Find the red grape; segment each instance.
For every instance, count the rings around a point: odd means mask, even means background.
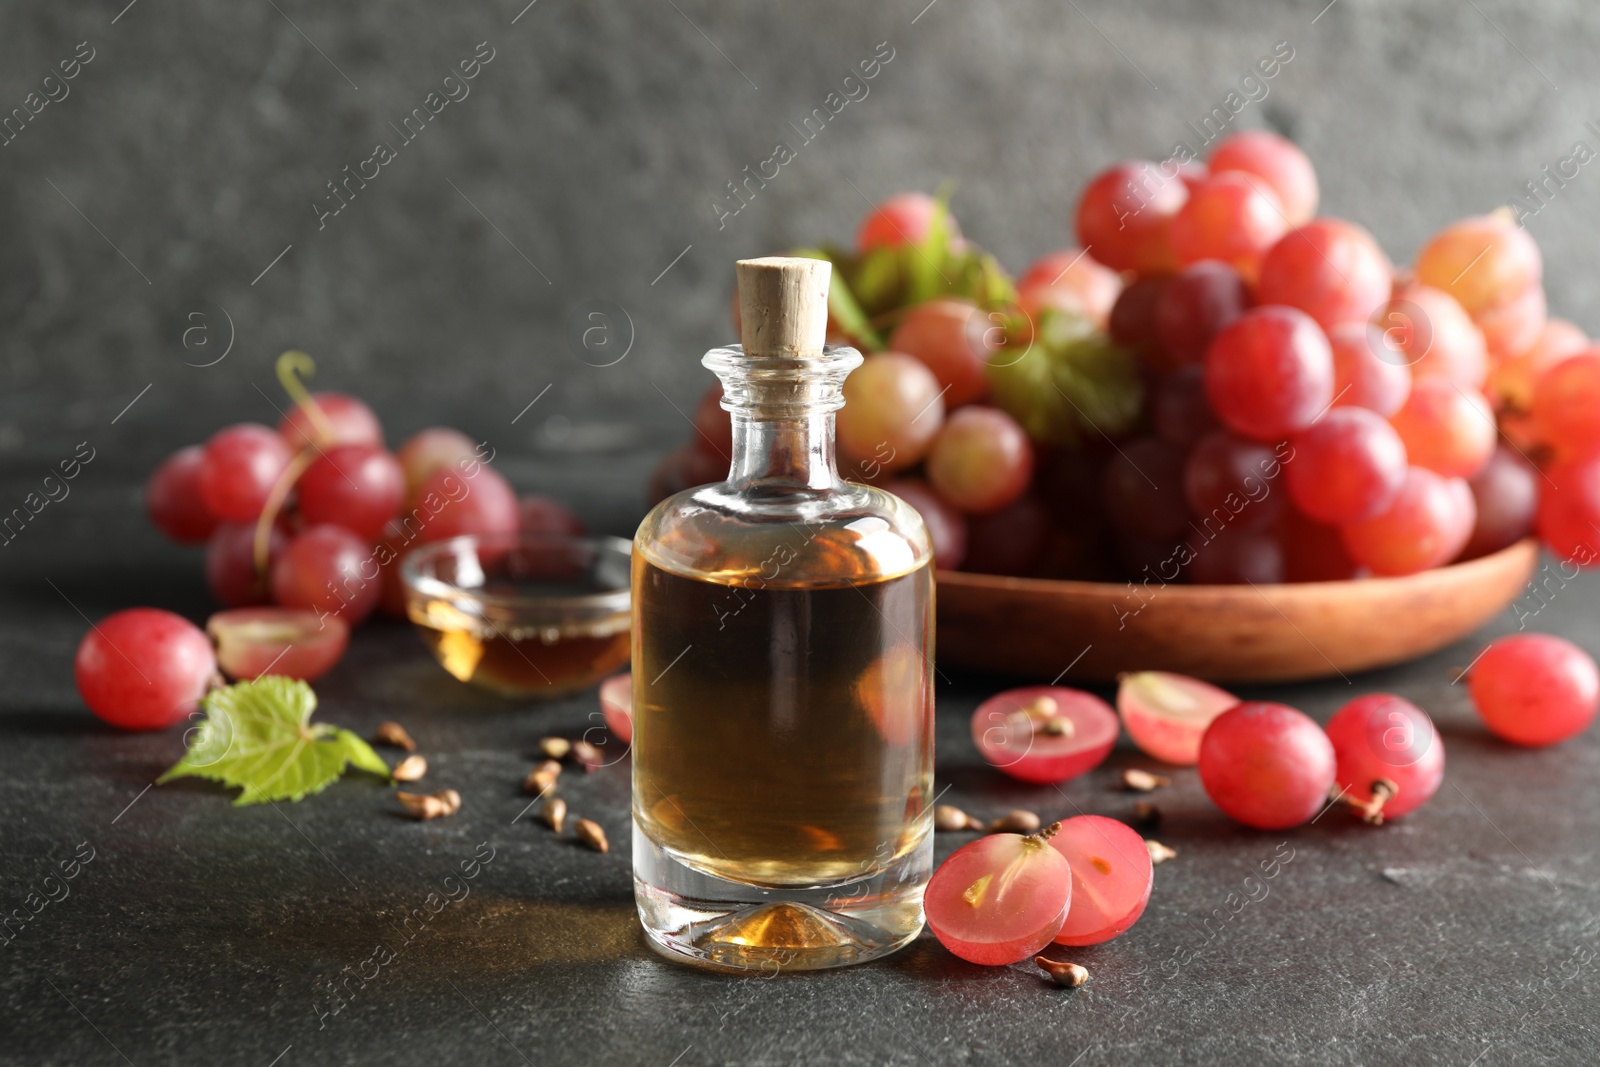
[[[286,542],[282,531],[276,524],[270,529],[268,537],[267,568],[265,572],[258,570],[254,553],[256,524],[222,523],[206,544],[205,573],[208,587],[218,602],[228,607],[244,607],[271,603],[270,574],[272,565],[279,558]]]
[[[879,247],[895,248],[908,244],[919,244],[927,238],[935,213],[944,209],[935,198],[919,192],[909,192],[892,196],[877,204],[862,222],[857,234],[857,252],[865,253]],[[950,237],[959,237],[959,231],[953,218],[946,211],[945,226]]]
[[[599,686],[599,699],[605,724],[610,732],[625,744],[631,743],[633,729],[632,718],[632,686],[631,671],[606,678]]]
[[[1228,264],[1214,261],[1202,261],[1185,268],[1162,290],[1155,308],[1156,334],[1166,355],[1184,363],[1199,363],[1204,359],[1207,348],[1219,331],[1237,319],[1250,305],[1248,287],[1238,271]]]
[[[1377,693],[1359,697],[1343,705],[1330,719],[1325,730],[1336,758],[1336,783],[1344,789],[1343,798],[1365,805],[1373,800],[1375,782],[1385,779],[1398,789],[1382,803],[1381,812],[1384,819],[1402,816],[1424,805],[1438,789],[1444,774],[1443,742],[1430,718],[1412,703],[1392,694]]]
[[[1497,430],[1492,411],[1483,396],[1442,378],[1422,378],[1415,381],[1406,404],[1389,420],[1401,440],[1412,465],[1423,467],[1448,477],[1471,477],[1486,463],[1496,444]]]
[[[466,435],[454,429],[443,427],[430,427],[409,437],[395,455],[404,473],[407,498],[413,499],[422,485],[435,471],[478,458],[478,446]]]
[[[1393,504],[1378,516],[1341,526],[1341,537],[1351,558],[1376,574],[1390,576],[1410,574],[1440,566],[1456,558],[1468,540],[1474,527],[1476,508],[1470,488],[1460,478],[1446,478],[1422,467],[1409,467],[1405,481]]]
[[[944,420],[944,406],[940,383],[931,370],[919,360],[899,352],[882,352],[869,355],[846,379],[843,386],[844,406],[836,415],[836,437],[842,454],[857,464],[873,465],[892,473],[914,465],[924,458]]]
[[[279,423],[278,432],[295,452],[318,445],[323,448],[338,444],[361,444],[382,447],[384,442],[382,427],[373,411],[359,399],[343,394],[325,392],[312,394],[311,398],[326,417],[332,429],[332,437],[324,440],[318,422],[301,407],[294,408]]]
[[[1155,759],[1181,766],[1194,766],[1198,761],[1202,735],[1216,716],[1239,703],[1237,696],[1203,681],[1176,673],[1146,671],[1121,674],[1116,700],[1123,725],[1136,746]]]
[[[1235,524],[1241,527],[1261,527],[1271,524],[1283,510],[1283,500],[1272,490],[1283,465],[1278,458],[1283,452],[1220,430],[1202,437],[1190,454],[1183,469],[1183,495],[1190,509],[1203,523],[1210,519],[1222,525]]]
[[[1033,495],[1027,494],[998,511],[970,517],[967,522],[967,550],[961,569],[973,573],[1018,576],[1026,576],[1035,570],[1046,552],[1052,530],[1050,517],[1043,504]]]
[[[1567,320],[1550,318],[1545,324],[1535,342],[1522,353],[1495,363],[1489,374],[1488,392],[1497,402],[1518,411],[1527,411],[1531,408],[1537,383],[1544,372],[1567,357],[1579,354],[1591,343],[1582,330]]]
[[[1307,427],[1333,400],[1333,366],[1331,350],[1325,335],[1309,316],[1290,307],[1254,307],[1217,334],[1205,354],[1207,396],[1221,421],[1240,435],[1268,442],[1276,441]]]
[[[1474,320],[1482,332],[1490,356],[1495,359],[1509,358],[1525,351],[1537,341],[1547,320],[1548,308],[1545,292],[1541,285],[1533,285],[1514,298],[1479,312]]]
[[[265,673],[309,681],[319,678],[337,664],[347,648],[349,629],[344,620],[332,615],[319,619],[316,612],[274,607],[256,607],[227,610],[210,616],[205,631],[215,643],[218,665],[232,679],[256,679]]]
[[[924,910],[930,927],[942,945],[960,958],[983,965],[1006,965],[1026,959],[1050,944],[1066,920],[1074,882],[1068,861],[1045,841],[1046,831],[1026,837],[1008,833],[992,834],[959,848],[933,874],[924,892]]]
[[[1108,461],[1102,474],[1102,497],[1107,515],[1115,527],[1124,534],[1136,535],[1158,543],[1173,541],[1187,528],[1189,517],[1183,495],[1183,453],[1161,438],[1144,437],[1127,442]]]
[[[341,526],[368,540],[376,539],[385,525],[399,511],[405,495],[405,478],[400,463],[380,446],[357,444],[344,444],[324,448],[298,481],[299,510],[307,525],[332,524]]]
[[[1563,638],[1545,634],[1517,634],[1494,641],[1472,666],[1468,677],[1472,698],[1486,726],[1500,738],[1522,746],[1537,747],[1559,743],[1584,731],[1594,719],[1600,699],[1600,674],[1591,655]]]
[[[1407,470],[1407,450],[1396,431],[1378,415],[1363,408],[1335,408],[1292,439],[1293,460],[1286,465],[1286,484],[1291,501],[1307,516],[1321,523],[1344,523],[1372,517],[1389,508],[1401,489]]]
[[[1578,460],[1554,463],[1545,473],[1538,507],[1537,528],[1540,536],[1551,551],[1565,560],[1587,566],[1600,562],[1600,453]]]
[[[221,519],[236,522],[251,522],[260,515],[270,493],[292,458],[290,448],[277,433],[260,424],[242,423],[218,431],[205,445],[203,459],[197,475],[201,496],[207,508]]]
[[[1542,275],[1542,261],[1536,241],[1507,214],[1498,213],[1464,219],[1447,226],[1432,237],[1418,254],[1413,270],[1419,282],[1451,293],[1475,320],[1491,308],[1521,297],[1529,288],[1538,284]]]
[[[1220,427],[1205,395],[1204,371],[1202,366],[1188,365],[1176,369],[1162,376],[1150,394],[1150,413],[1153,426],[1162,439],[1180,448],[1189,448],[1202,437]]]
[[[1473,532],[1463,552],[1463,558],[1476,558],[1502,549],[1527,536],[1532,530],[1538,508],[1541,476],[1535,467],[1514,450],[1504,445],[1499,445],[1484,466],[1468,481],[1476,504],[1476,520]]]
[[[1188,188],[1175,174],[1165,174],[1161,166],[1144,160],[1116,164],[1093,177],[1081,194],[1076,214],[1076,231],[1079,242],[1102,263],[1114,269],[1150,273],[1174,270],[1178,265],[1171,243],[1171,223],[1189,197]]]
[[[1104,761],[1118,737],[1117,715],[1101,699],[1081,690],[1055,686],[1034,686],[1005,691],[980,703],[971,720],[971,733],[982,757],[993,766],[1012,777],[1034,783],[1060,783],[1089,771]]]
[[[1381,330],[1386,360],[1409,368],[1414,378],[1439,376],[1471,390],[1481,389],[1488,373],[1488,357],[1482,334],[1455,299],[1441,290],[1414,284],[1399,288],[1392,299],[1373,316],[1373,324]]]
[[[903,500],[919,513],[928,529],[937,567],[941,569],[956,569],[961,565],[967,546],[967,520],[962,513],[941,499],[921,479],[907,478],[888,483],[882,488]]]
[[[1568,357],[1547,370],[1537,381],[1531,410],[1536,425],[1544,439],[1564,457],[1578,457],[1600,449],[1600,346],[1591,346],[1579,354]]]
[[[1219,261],[1235,268],[1246,280],[1255,280],[1265,253],[1290,227],[1276,195],[1262,180],[1238,171],[1220,171],[1196,188],[1172,222],[1170,241],[1180,264],[1194,264],[1208,260]]]
[[[1347,323],[1333,329],[1328,335],[1334,363],[1334,405],[1366,408],[1388,418],[1400,410],[1409,395],[1412,381],[1411,373],[1385,346],[1382,333],[1373,325],[1366,323]]]
[[[1212,173],[1239,171],[1258,177],[1275,192],[1290,225],[1300,225],[1314,218],[1319,197],[1318,181],[1310,160],[1298,146],[1279,135],[1265,130],[1246,130],[1231,135],[1218,143],[1207,162]]]
[[[995,408],[971,407],[954,412],[941,429],[928,456],[926,470],[928,480],[943,499],[970,515],[996,511],[1017,499],[1026,489],[1033,467],[1033,449],[1024,431],[1009,415]]]
[[[1145,353],[1158,346],[1157,310],[1162,296],[1172,280],[1168,275],[1140,277],[1122,290],[1111,310],[1107,327],[1112,339],[1122,346]]]
[[[1033,263],[1015,283],[1019,297],[1040,289],[1063,290],[1073,295],[1082,311],[1098,328],[1105,329],[1111,311],[1123,289],[1121,276],[1079,249],[1066,249],[1045,255]]]
[[[1212,801],[1234,820],[1259,829],[1285,829],[1305,823],[1325,805],[1336,774],[1335,753],[1329,739],[1316,722],[1294,708],[1271,702],[1246,702],[1222,713],[1209,725],[1201,741],[1198,765],[1201,783]]]
[[[75,659],[75,678],[80,695],[93,713],[106,722],[123,729],[144,730],[164,728],[182,720],[196,709],[216,671],[216,657],[203,631],[181,616],[154,608],[136,608],[119,611],[95,624],[79,644]]]
[[[587,531],[581,519],[565,505],[547,496],[533,494],[520,497],[518,501],[519,527],[523,535],[565,535],[571,537],[583,537]]]
[[[945,394],[944,402],[949,409],[979,400],[989,391],[985,370],[988,355],[998,346],[989,321],[972,303],[954,299],[939,299],[912,307],[891,336],[888,344],[892,350],[912,355],[932,370]]]
[[[1121,822],[1100,815],[1081,815],[1064,821],[1049,843],[1069,864],[1073,885],[1066,919],[1054,942],[1069,946],[1089,946],[1107,941],[1126,931],[1144,913],[1153,885],[1153,863],[1142,836]]]
[[[1345,322],[1366,322],[1390,297],[1392,269],[1386,256],[1371,235],[1358,225],[1339,219],[1319,218],[1287,233],[1268,251],[1262,262],[1257,295],[1259,303],[1288,305],[1308,314],[1327,331]]]
[[[432,542],[468,534],[484,535],[516,532],[519,527],[518,500],[509,483],[497,472],[486,466],[480,466],[470,476],[459,467],[437,471],[424,483],[418,495],[418,512],[424,512],[421,541]]]
[[[1218,533],[1194,534],[1188,539],[1192,554],[1184,573],[1190,582],[1201,585],[1253,584],[1258,585],[1281,583],[1287,578],[1287,562],[1282,544],[1270,529],[1235,527],[1223,529]]]
[[[188,446],[172,454],[154,470],[146,484],[145,499],[146,509],[154,525],[164,534],[178,542],[192,544],[205,543],[221,521],[206,505],[200,491],[199,472],[203,462],[204,450],[199,446]]]
[[[272,589],[274,602],[284,607],[314,610],[319,619],[335,615],[351,626],[359,625],[377,605],[382,592],[376,556],[366,541],[340,526],[324,525],[309,528],[292,539],[272,568]]]

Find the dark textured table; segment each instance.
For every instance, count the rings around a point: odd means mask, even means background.
[[[579,732],[597,720],[593,692],[543,707],[506,704],[445,677],[407,626],[382,621],[360,631],[341,665],[318,685],[321,717],[368,734],[384,718],[406,723],[431,763],[430,785],[458,787],[466,801],[457,817],[418,825],[399,816],[389,790],[355,773],[306,802],[235,809],[223,789],[196,780],[150,788],[181,751],[181,731],[124,735],[84,711],[71,684],[71,656],[90,618],[133,604],[160,604],[202,619],[208,608],[196,554],[162,544],[139,514],[138,480],[165,450],[248,408],[158,400],[112,430],[99,410],[69,411],[4,472],[3,492],[19,498],[43,464],[84,436],[108,440],[67,499],[49,507],[5,550],[0,693],[0,902],[9,913],[0,972],[0,1063],[483,1064],[1072,1064],[1170,1062],[1389,1064],[1587,1063],[1595,1060],[1600,732],[1542,752],[1514,750],[1485,735],[1454,678],[1486,634],[1405,667],[1343,681],[1260,689],[1323,719],[1356,692],[1393,689],[1432,712],[1446,739],[1449,769],[1440,795],[1413,817],[1373,830],[1337,812],[1287,834],[1252,833],[1229,822],[1206,801],[1191,771],[1155,797],[1166,817],[1158,836],[1181,854],[1160,868],[1147,914],[1124,938],[1070,954],[1094,975],[1079,991],[1053,988],[1029,965],[987,970],[955,960],[927,935],[893,958],[852,970],[761,979],[704,974],[665,963],[645,946],[633,912],[627,831],[628,761],[562,779],[571,806],[604,824],[615,847],[599,856],[527,819],[519,786],[542,734]],[[1146,763],[1124,743],[1105,766],[1059,789],[1010,783],[982,765],[967,734],[969,712],[999,681],[957,676],[939,684],[938,784],[947,799],[981,815],[1028,805],[1050,818],[1085,811],[1130,817],[1134,798],[1114,787],[1120,768]],[[641,485],[653,453],[685,431],[681,420],[609,452],[507,447],[499,464],[518,485],[568,495],[596,528],[626,534],[642,509]],[[1600,648],[1594,580],[1549,590],[1530,624]],[[379,398],[393,436],[438,418],[478,427],[466,398],[404,420]],[[1374,640],[1405,619],[1373,619]],[[940,837],[941,857],[963,838]],[[1490,632],[1514,628],[1508,611]]]

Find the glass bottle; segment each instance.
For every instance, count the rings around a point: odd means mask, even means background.
[[[842,380],[863,358],[852,347],[824,346],[830,263],[776,257],[738,263],[743,345],[711,350],[702,362],[720,376],[733,427],[733,456],[727,481],[678,493],[657,505],[639,527],[633,546],[633,851],[637,909],[654,948],[673,958],[714,967],[766,972],[839,966],[881,957],[913,939],[923,926],[921,900],[932,862],[933,572],[929,535],[918,513],[891,493],[840,479],[834,456],[834,413],[843,403]]]

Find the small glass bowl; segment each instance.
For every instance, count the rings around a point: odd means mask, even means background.
[[[439,663],[457,679],[509,696],[543,699],[561,696],[587,688],[628,665],[630,657],[630,542],[614,537],[502,534],[460,537],[423,546],[407,554],[401,566],[408,615]]]

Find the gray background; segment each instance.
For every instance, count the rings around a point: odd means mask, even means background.
[[[1320,168],[1324,210],[1366,223],[1401,263],[1443,222],[1496,206],[1583,137],[1600,75],[1592,60],[1600,11],[1579,2],[1369,0],[1081,2],[726,3],[698,0],[626,5],[539,0],[512,25],[525,2],[337,4],[106,0],[92,4],[8,3],[0,14],[0,108],[14,107],[84,39],[97,56],[16,141],[0,150],[0,448],[15,451],[25,438],[105,425],[148,383],[154,386],[118,425],[159,422],[173,406],[203,401],[225,418],[272,418],[271,358],[294,345],[320,358],[319,386],[357,391],[391,407],[392,437],[415,427],[394,421],[406,401],[426,396],[511,451],[630,448],[645,426],[688,430],[663,397],[687,411],[708,378],[697,358],[727,339],[731,261],[822,239],[848,240],[869,199],[954,182],[956,213],[967,233],[1018,271],[1037,254],[1071,243],[1071,207],[1085,178],[1119,156],[1161,157],[1280,40],[1296,54],[1238,124],[1275,127],[1300,140]],[[1590,258],[1600,185],[1585,169],[1530,226],[1544,247],[1552,308],[1600,330]],[[483,40],[497,51],[463,102],[452,104],[320,233],[311,204],[346,164],[354,164]],[[884,40],[896,58],[745,210],[719,230],[710,204],[745,165],[757,162]],[[579,360],[577,310],[601,298],[625,308],[635,342],[621,364],[597,369]],[[231,331],[236,343],[222,364],[198,370],[220,350]],[[548,385],[538,405],[513,427],[509,421]]]

